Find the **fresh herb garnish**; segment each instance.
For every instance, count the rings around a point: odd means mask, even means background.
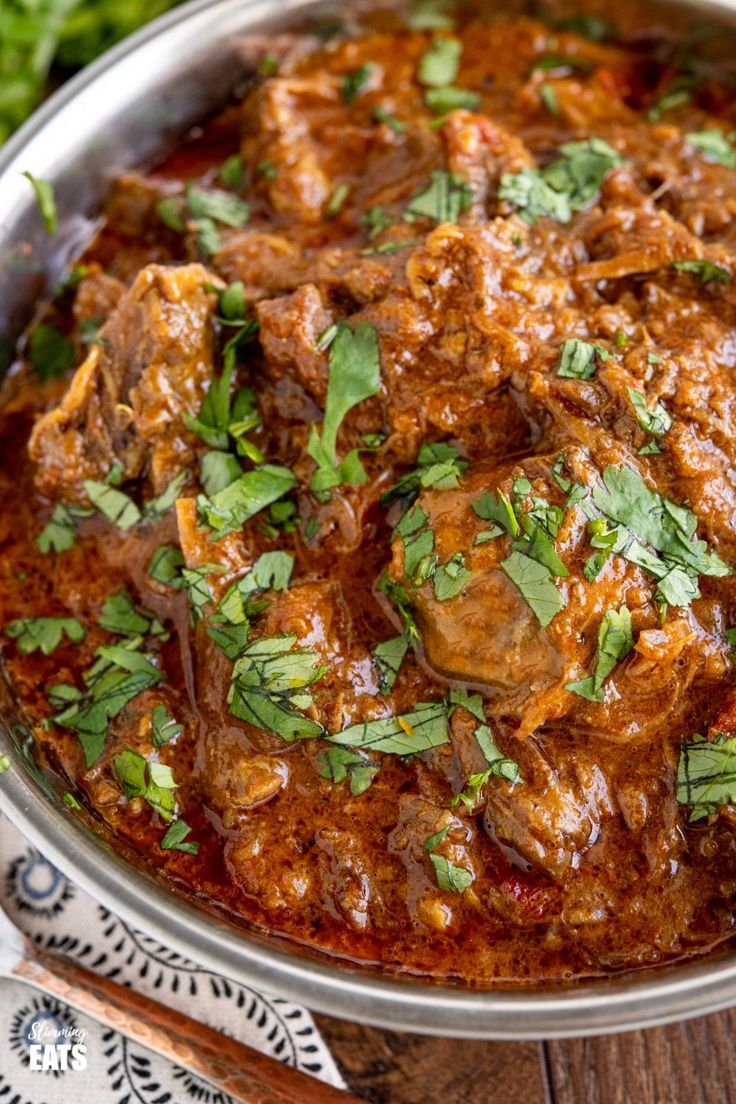
[[[8,636],[16,640],[17,647],[22,654],[31,654],[40,649],[43,654],[48,656],[58,647],[65,635],[71,643],[80,643],[85,638],[85,628],[76,618],[58,617],[41,617],[39,618],[24,618],[15,620],[9,623],[5,631]]]
[[[464,565],[465,561],[464,553],[456,552],[444,563],[437,564],[432,573],[432,578],[434,594],[437,601],[445,601],[458,597],[471,577],[471,571]]]
[[[411,609],[411,601],[404,584],[391,580],[385,572],[377,583],[377,589],[386,596],[394,606],[404,626],[404,631],[412,642],[419,639],[419,631],[413,617]]]
[[[77,520],[91,516],[92,510],[72,504],[56,503],[50,519],[36,539],[36,543],[39,549],[44,555],[52,551],[57,554],[69,551],[76,544],[77,528]]]
[[[349,73],[343,78],[342,85],[342,98],[346,104],[351,104],[365,89],[370,79],[373,67],[366,63]]]
[[[215,191],[207,191],[193,184],[188,184],[186,191],[186,200],[189,213],[196,220],[210,220],[234,228],[240,228],[246,224],[250,216],[250,209],[247,203],[231,193]]]
[[[182,469],[169,483],[161,494],[144,502],[143,512],[146,517],[161,518],[173,508],[187,479],[187,472]]]
[[[404,633],[381,642],[373,647],[372,652],[374,664],[378,673],[378,689],[383,694],[389,694],[393,687],[400,668],[409,646],[409,640]]]
[[[627,392],[631,401],[638,422],[642,429],[649,434],[657,437],[662,436],[672,427],[672,418],[662,404],[657,401],[650,409],[647,405],[645,397],[641,391],[631,387],[627,387]]]
[[[349,194],[350,188],[349,184],[343,182],[336,187],[331,196],[325,208],[324,212],[325,218],[330,219],[335,217],[340,213]]]
[[[153,746],[158,748],[164,745],[184,731],[184,725],[177,723],[169,713],[165,705],[161,704],[153,708],[151,716],[151,733]]]
[[[670,267],[679,272],[693,275],[703,285],[712,282],[725,284],[729,282],[731,275],[728,270],[707,260],[699,259],[690,259],[681,261],[672,262]]]
[[[85,480],[83,483],[84,489],[90,501],[97,511],[118,528],[126,532],[141,520],[141,511],[134,501],[129,496],[112,485],[119,477],[113,468],[104,481]]]
[[[558,377],[586,380],[592,377],[595,373],[598,363],[604,364],[611,359],[612,354],[599,344],[591,343],[578,339],[568,339],[561,345],[557,373]]]
[[[396,499],[400,499],[408,506],[415,500],[422,488],[434,487],[440,489],[457,487],[460,475],[468,468],[468,462],[460,458],[459,451],[453,446],[444,442],[422,444],[419,451],[415,469],[403,476],[387,491],[381,495],[381,505],[385,507]]]
[[[350,749],[336,746],[322,749],[318,754],[315,761],[319,776],[340,785],[349,779],[350,791],[353,796],[359,796],[369,788],[380,768],[380,764],[371,761],[368,757]]]
[[[413,222],[421,218],[429,218],[437,223],[448,222],[457,222],[461,214],[469,209],[472,197],[472,193],[470,187],[461,175],[440,170],[432,172],[430,185],[411,199],[404,212],[404,221]]]
[[[170,545],[161,545],[155,551],[148,565],[147,572],[153,579],[165,585],[173,585],[175,580],[179,577],[181,569],[185,562],[182,551],[178,546]]]
[[[164,850],[177,850],[185,853],[197,855],[200,845],[198,841],[186,840],[192,830],[186,822],[180,819],[176,819],[170,825],[160,842],[160,847]]]
[[[461,802],[471,814],[478,802],[481,789],[492,775],[515,784],[522,781],[519,764],[502,753],[496,744],[489,726],[483,722],[475,730],[475,737],[488,765],[486,769],[469,776],[465,788],[451,799],[450,806],[454,807]]]
[[[685,137],[689,144],[698,150],[706,161],[723,165],[729,168],[736,168],[736,150],[730,136],[726,136],[720,129],[705,129],[701,131],[687,133]]]
[[[451,824],[431,836],[424,842],[424,847],[429,855],[434,871],[438,887],[443,890],[458,893],[463,893],[469,888],[474,879],[472,873],[464,867],[450,863],[446,857],[435,853],[435,848],[444,840],[451,828]]]
[[[176,804],[175,790],[177,787],[170,767],[148,759],[131,748],[125,748],[122,752],[116,755],[113,761],[115,773],[122,784],[126,799],[142,798],[166,821],[173,821]]]
[[[34,176],[29,170],[22,173],[31,183],[46,232],[49,236],[53,236],[58,230],[58,219],[52,183],[48,181]]]
[[[525,222],[532,224],[540,217],[547,216],[563,223],[569,222],[573,212],[585,209],[595,198],[607,174],[611,169],[623,164],[623,160],[615,150],[602,139],[594,137],[583,141],[566,143],[560,147],[561,157],[543,169],[526,168],[515,174],[504,174],[501,178],[498,195],[500,199],[511,203]]]
[[[376,122],[386,124],[395,134],[400,134],[406,131],[406,123],[395,115],[389,112],[380,105],[376,105],[373,109],[373,117]]]
[[[311,486],[314,491],[322,492],[343,482],[363,482],[366,476],[355,450],[340,463],[336,453],[337,434],[344,417],[353,406],[377,393],[380,388],[380,361],[377,331],[368,323],[362,323],[353,331],[347,323],[339,323],[329,348],[328,385],[324,416],[321,432],[312,424],[307,450],[318,466],[312,477]]]
[[[721,734],[712,742],[698,735],[682,742],[677,777],[677,799],[680,804],[691,806],[689,821],[697,821],[717,811],[718,806],[736,804],[736,737],[727,738],[725,734]]]
[[[360,218],[361,225],[367,230],[369,240],[373,240],[394,223],[394,218],[385,211],[382,206],[374,206],[363,213]]]
[[[657,122],[665,111],[685,105],[691,101],[693,92],[698,86],[701,78],[695,74],[686,73],[675,78],[660,94],[656,100],[649,108],[646,113],[647,121],[652,122]]]
[[[167,638],[168,634],[156,616],[148,611],[136,609],[129,591],[124,587],[118,592],[105,599],[97,621],[103,629],[116,635],[133,637],[149,635],[163,639]]]
[[[447,705],[443,700],[439,702],[418,703],[412,711],[402,715],[392,716],[353,725],[328,738],[331,743],[352,748],[363,748],[388,754],[413,755],[445,744],[449,741]]]
[[[603,684],[618,662],[627,656],[633,647],[633,639],[631,613],[625,605],[618,610],[612,609],[606,611],[599,627],[598,636],[598,650],[593,674],[576,682],[565,684],[567,690],[590,701],[604,702]]]
[[[500,565],[519,590],[543,627],[547,626],[565,605],[565,599],[553,581],[550,570],[527,554],[514,550]]]
[[[57,379],[66,374],[74,366],[74,351],[71,341],[55,326],[43,323],[38,325],[31,331],[28,347],[30,363],[37,375],[43,380]]]
[[[242,186],[244,181],[244,165],[242,159],[239,154],[233,154],[227,158],[220,166],[217,174],[220,180],[230,189],[237,192]]]
[[[556,25],[559,29],[568,31],[579,35],[595,42],[602,42],[617,37],[616,28],[609,22],[595,15],[580,14],[569,18],[558,21]]]
[[[450,85],[429,89],[425,94],[425,102],[435,115],[441,116],[455,110],[463,110],[474,111],[479,107],[480,97],[478,93],[454,86]]]
[[[438,88],[452,84],[457,76],[462,49],[462,43],[458,39],[447,36],[435,38],[428,49],[422,56],[419,63],[417,74],[419,82],[429,88]]]
[[[316,653],[307,647],[295,647],[298,638],[292,633],[269,637],[262,637],[246,645],[234,666],[228,699],[230,714],[263,730],[274,733],[289,743],[298,738],[309,738],[325,735],[322,726],[305,715],[304,711],[312,705],[312,695],[308,688],[326,673],[326,668],[319,666]]]
[[[553,117],[557,118],[559,115],[559,105],[556,88],[553,83],[545,82],[539,86],[539,93],[541,101]]]
[[[455,0],[412,0],[407,19],[409,27],[414,30],[445,30],[454,28],[454,19],[450,13],[455,5]]]
[[[293,489],[297,481],[295,475],[289,468],[272,464],[264,464],[242,475],[227,486],[210,497],[199,495],[196,501],[201,518],[218,537],[241,528],[246,521]]]

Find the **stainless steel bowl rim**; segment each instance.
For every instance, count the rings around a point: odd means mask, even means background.
[[[301,1002],[313,1009],[339,1017],[404,1030],[464,1037],[511,1039],[559,1038],[631,1030],[719,1010],[736,1004],[736,955],[728,952],[712,958],[561,988],[498,991],[462,988],[350,966],[341,960],[314,959],[230,926],[189,904],[122,860],[86,828],[67,809],[51,800],[27,769],[8,731],[0,724],[0,753],[11,756],[12,768],[0,775],[0,807],[46,858],[84,890],[131,925],[207,969],[272,994]],[[310,6],[310,0],[195,0],[156,21],[103,56],[58,91],[0,151],[0,245],[13,243],[17,213],[19,173],[26,168],[45,176],[44,148],[66,141],[73,156],[75,146],[67,138],[65,112],[76,109],[79,119],[109,76],[135,89],[143,54],[155,50],[163,73],[188,43],[192,55],[202,52],[203,41],[250,27],[274,13],[281,17]],[[733,0],[706,5],[711,12],[734,14]]]

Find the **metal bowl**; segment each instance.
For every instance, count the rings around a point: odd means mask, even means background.
[[[8,701],[0,716],[0,753],[11,756],[12,769],[0,775],[0,806],[49,860],[87,891],[134,926],[217,973],[337,1016],[405,1030],[468,1037],[508,1039],[565,1037],[633,1029],[712,1012],[736,1003],[736,954],[726,948],[704,959],[557,988],[488,991],[436,983],[328,958],[211,916],[125,861],[72,814],[33,764],[31,738]],[[58,279],[69,260],[90,237],[112,178],[123,169],[144,164],[160,154],[187,128],[223,101],[244,73],[244,45],[250,36],[274,33],[305,13],[321,10],[310,0],[198,0],[160,19],[104,56],[54,95],[4,148],[0,157],[0,336],[0,356],[33,314],[35,300]],[[62,230],[51,240],[42,234],[24,169],[54,183]],[[689,5],[696,13],[736,24],[736,0]]]

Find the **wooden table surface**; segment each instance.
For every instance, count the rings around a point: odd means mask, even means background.
[[[549,1042],[499,1043],[430,1038],[364,1027],[319,1016],[315,1017],[352,1091],[369,1104],[598,1104],[736,1104],[736,1010],[667,1027],[615,1036]]]

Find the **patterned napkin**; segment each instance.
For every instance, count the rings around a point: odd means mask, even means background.
[[[76,887],[35,850],[6,818],[0,816],[0,874],[4,906],[12,920],[40,946],[59,952],[110,978],[128,982],[138,991],[178,1007],[188,1015],[335,1086],[344,1087],[343,1080],[307,1009],[257,992],[204,970],[135,930]],[[193,1104],[230,1104],[231,1099],[191,1074],[25,984],[0,979],[0,1101],[9,1104]],[[85,1028],[87,1069],[31,1070],[29,1044],[40,1029]]]

